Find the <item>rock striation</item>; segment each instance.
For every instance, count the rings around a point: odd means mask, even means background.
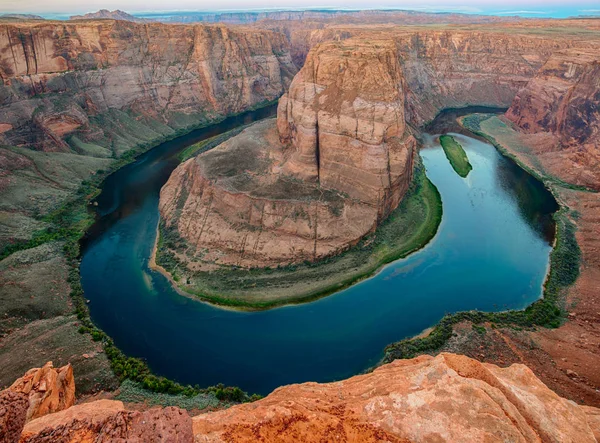
[[[546,134],[553,136],[539,150],[540,159],[555,173],[564,176],[571,182],[596,188],[600,186],[600,56],[598,51],[571,50],[555,52],[538,72],[516,96],[505,116],[517,125],[522,132],[542,136]]]
[[[159,139],[195,125],[206,124],[220,117],[240,112],[277,99],[288,85],[296,69],[290,58],[287,39],[281,34],[266,30],[239,28],[233,29],[217,25],[167,25],[156,23],[145,24],[110,20],[86,20],[59,24],[34,22],[4,24],[0,38],[0,143],[11,145],[25,145],[48,151],[65,151],[70,149],[82,154],[90,154],[91,145],[111,151],[117,156],[139,144]]]
[[[517,364],[504,368],[482,363],[464,356],[444,353],[435,357],[422,356],[409,360],[398,360],[377,369],[371,373],[329,384],[307,383],[281,387],[262,400],[192,417],[187,412],[174,407],[151,409],[143,412],[127,410],[121,401],[99,400],[82,404],[29,421],[19,434],[22,443],[102,441],[227,442],[312,442],[329,441],[352,442],[466,442],[483,441],[595,443],[600,430],[599,409],[584,407],[560,397],[544,385],[526,366]]]
[[[416,141],[407,128],[404,118],[404,86],[401,68],[393,46],[390,41],[372,42],[347,41],[342,43],[325,43],[314,48],[302,69],[292,82],[289,92],[280,99],[277,120],[256,124],[214,149],[186,162],[176,170],[161,191],[160,210],[167,229],[175,230],[192,249],[194,262],[252,267],[312,261],[340,252],[375,230],[377,226],[397,206],[407,190],[411,180]]]
[[[499,441],[528,442],[594,442],[597,419],[594,408],[583,408],[560,397],[550,390],[525,366],[516,364],[504,369],[455,354],[442,354],[436,357],[423,356],[410,360],[399,360],[376,369],[373,373],[330,384],[307,383],[280,388],[264,399],[251,404],[236,406],[227,410],[193,417],[195,441],[210,442],[250,442],[258,439],[275,442],[301,441],[406,442],[446,441],[451,442]]]
[[[417,127],[431,121],[442,109],[479,105],[508,108],[517,94],[555,52],[577,49],[588,51],[599,51],[600,45],[597,20],[576,21],[560,20],[551,22],[496,23],[484,26],[474,25],[468,28],[458,26],[444,29],[415,26],[379,26],[364,24],[360,26],[345,25],[340,22],[309,22],[281,21],[263,24],[290,36],[292,58],[299,66],[303,63],[310,48],[322,42],[352,39],[373,40],[389,39],[395,43],[406,82],[406,110],[407,120]],[[543,27],[551,27],[557,30],[568,25],[588,31],[580,33],[546,31]]]

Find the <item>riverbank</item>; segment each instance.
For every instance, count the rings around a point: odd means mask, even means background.
[[[156,253],[154,260],[155,269],[163,273],[176,284],[177,289],[202,301],[237,310],[252,311],[269,309],[282,306],[309,302],[337,292],[373,275],[384,266],[424,247],[435,235],[442,218],[441,199],[436,187],[427,179],[423,165],[419,160],[415,167],[413,181],[406,195],[399,206],[375,232],[344,253],[316,262],[275,268],[253,269],[237,269],[220,267],[210,271],[195,272],[188,269],[184,261],[184,255],[180,253],[182,246],[181,239],[160,225],[155,247]]]
[[[0,387],[29,367],[40,366],[50,359],[57,365],[71,363],[78,368],[75,373],[80,394],[89,394],[101,390],[115,390],[123,379],[135,380],[149,391],[188,394],[202,392],[152,375],[144,362],[126,356],[115,347],[111,339],[92,323],[80,279],[80,242],[94,222],[93,208],[105,181],[113,173],[134,162],[143,154],[176,138],[193,138],[195,133],[206,131],[227,119],[242,125],[249,112],[268,113],[275,110],[271,101],[261,107],[228,117],[220,116],[201,126],[195,125],[132,147],[117,159],[100,159],[72,153],[42,153],[21,149],[15,152],[30,156],[36,171],[47,184],[41,207],[34,206],[32,210],[41,229],[26,235],[15,236],[16,241],[2,245],[0,253],[0,280],[6,284],[2,299],[4,309],[0,329],[2,344],[0,348],[0,364],[5,369],[0,377]],[[226,401],[241,401],[250,397],[237,388],[221,387],[202,391]],[[66,160],[75,166],[65,172],[64,168],[55,167]],[[37,197],[35,185],[31,194]],[[21,283],[17,286],[11,283],[16,281]],[[29,206],[20,208],[27,211]]]
[[[600,301],[595,290],[600,281],[600,262],[597,252],[597,233],[600,208],[599,194],[582,187],[565,182],[561,178],[550,175],[539,160],[520,140],[520,135],[495,115],[472,114],[459,119],[460,124],[466,129],[487,140],[501,153],[540,181],[552,192],[561,208],[556,214],[557,231],[542,299],[523,310],[494,314],[467,312],[445,317],[426,337],[415,337],[388,346],[382,363],[424,353],[456,352],[487,362],[505,366],[515,363],[525,363],[554,391],[576,402],[596,406],[600,405],[600,376],[597,371],[600,358],[597,353],[600,337],[595,328],[600,312]],[[479,125],[484,122],[485,129]]]

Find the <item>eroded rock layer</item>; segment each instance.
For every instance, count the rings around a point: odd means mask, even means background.
[[[519,90],[534,76],[554,52],[576,48],[584,50],[600,50],[600,36],[597,20],[558,21],[543,22],[528,21],[516,24],[503,24],[473,25],[467,29],[457,26],[439,30],[434,27],[378,26],[365,24],[361,26],[344,25],[339,22],[307,22],[281,21],[262,24],[288,34],[291,44],[291,55],[298,65],[302,64],[309,50],[318,43],[360,38],[366,41],[388,39],[395,43],[407,85],[406,106],[407,121],[418,126],[433,119],[441,109],[474,105],[484,105],[508,108]],[[545,27],[552,28],[554,32],[548,31]],[[581,33],[571,30],[582,29]]]
[[[404,110],[404,78],[393,43],[389,41],[366,42],[350,40],[345,42],[330,42],[319,45],[310,53],[305,65],[291,84],[289,92],[280,99],[278,111],[278,128],[281,141],[286,145],[289,157],[283,167],[284,172],[301,179],[318,181],[322,187],[345,193],[351,198],[377,206],[381,210],[380,219],[396,207],[410,180],[414,140],[406,130]]]
[[[160,211],[168,229],[175,230],[194,251],[193,261],[251,267],[292,263],[318,259],[344,250],[369,233],[397,206],[408,188],[412,174],[415,140],[407,129],[404,120],[404,96],[402,72],[392,44],[388,41],[364,43],[350,41],[342,43],[326,43],[315,48],[279,104],[277,122],[269,121],[257,124],[215,149],[186,162],[175,171],[161,192]]]
[[[116,154],[135,146],[135,138],[160,137],[190,126],[209,122],[217,117],[242,111],[279,97],[296,71],[289,54],[287,41],[283,35],[269,31],[243,28],[231,29],[224,26],[144,24],[108,20],[71,23],[23,23],[2,25],[0,38],[0,142],[13,145],[28,144],[44,150],[90,150],[85,141],[113,150]],[[145,128],[146,137],[131,132],[143,132]]]
[[[571,50],[554,53],[539,71],[516,96],[505,116],[517,125],[522,132],[535,135],[543,141],[536,143],[536,138],[532,137],[530,142],[538,152],[541,159],[554,174],[564,176],[571,182],[596,188],[600,186],[600,51]],[[545,134],[551,136],[542,138]]]
[[[599,409],[584,407],[560,397],[544,385],[526,366],[517,364],[504,368],[482,363],[464,356],[452,354],[441,354],[436,357],[424,356],[409,360],[399,360],[383,366],[368,374],[329,384],[307,383],[282,387],[262,400],[192,417],[185,411],[173,407],[152,409],[142,412],[127,410],[121,401],[101,400],[77,405],[63,411],[43,416],[27,423],[21,432],[12,430],[12,436],[29,443],[51,442],[118,441],[211,442],[316,442],[329,441],[352,442],[477,442],[482,441],[594,443],[600,430]],[[20,403],[8,406],[8,413],[19,411]]]
[[[71,407],[75,402],[75,383],[73,375],[73,369],[70,364],[60,368],[54,368],[52,362],[48,362],[41,368],[37,368],[31,369],[22,377],[17,380],[7,389],[17,393],[25,394],[28,398],[29,405],[27,410],[26,419],[28,421],[50,413],[57,412]]]

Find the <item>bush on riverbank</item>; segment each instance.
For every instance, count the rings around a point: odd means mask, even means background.
[[[476,325],[486,322],[494,324],[508,326],[529,327],[541,326],[551,328],[559,327],[565,316],[565,312],[561,307],[564,290],[570,286],[577,280],[580,270],[581,252],[575,236],[576,227],[569,217],[569,208],[563,207],[553,215],[556,225],[555,245],[550,255],[550,268],[544,287],[543,297],[522,310],[513,310],[502,312],[490,313],[475,311],[461,312],[444,316],[427,337],[407,339],[389,345],[385,348],[382,363],[387,363],[397,359],[403,359],[412,358],[420,354],[434,352],[442,348],[453,335],[453,326],[464,321],[469,321]],[[489,115],[475,114],[464,118],[462,123],[465,127],[478,135],[489,138],[486,134],[479,131],[479,122],[491,117]],[[500,151],[505,156],[507,152],[503,147]],[[536,173],[528,170],[533,175],[541,179]],[[492,143],[498,147],[494,139]]]

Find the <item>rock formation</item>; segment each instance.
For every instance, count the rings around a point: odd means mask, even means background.
[[[402,73],[393,45],[388,41],[366,43],[349,41],[342,43],[327,43],[314,48],[302,69],[292,82],[289,93],[280,99],[277,120],[257,124],[213,150],[188,161],[176,170],[161,191],[160,210],[168,229],[175,229],[195,251],[194,261],[243,266],[267,266],[319,259],[348,248],[370,232],[396,207],[408,188],[412,174],[415,140],[407,129],[404,120],[404,97]]]
[[[61,368],[55,369],[50,361],[49,362],[41,368],[35,368],[30,370],[22,377],[16,380],[7,390],[26,395],[28,399],[28,406],[26,416],[27,421],[40,417],[47,414],[57,412],[71,407],[75,402],[75,383],[73,375],[73,370],[70,364]]]
[[[19,436],[22,443],[103,441],[226,442],[296,442],[338,441],[343,442],[456,442],[495,441],[528,442],[594,443],[600,431],[600,409],[580,406],[560,397],[546,387],[526,366],[517,364],[504,369],[455,354],[441,354],[436,357],[423,356],[410,360],[399,360],[383,366],[368,374],[329,384],[307,383],[279,388],[262,400],[192,417],[185,411],[173,407],[151,409],[143,412],[127,410],[121,401],[101,400],[77,405],[65,410],[38,418],[27,423]],[[18,410],[17,403],[8,405],[8,412]],[[6,422],[0,414],[0,425]],[[5,441],[17,441],[16,437]]]
[[[192,420],[187,412],[176,407],[154,408],[143,412],[126,410],[122,402],[110,400],[99,400],[94,402],[77,405],[67,410],[40,418],[29,423],[24,427],[19,441],[23,443],[62,442],[112,442],[116,441],[129,442],[194,442],[192,431]]]
[[[516,96],[505,116],[513,122],[526,134],[551,135],[539,149],[539,156],[549,169],[556,174],[565,176],[568,181],[597,188],[600,184],[600,58],[598,51],[571,50],[556,52],[550,57],[539,71]]]
[[[26,394],[16,392],[9,390],[0,391],[0,441],[7,443],[18,442],[23,428],[25,424],[29,402]]]
[[[419,27],[352,25],[337,23],[280,21],[262,24],[289,36],[291,44],[291,56],[298,66],[302,65],[309,50],[318,43],[351,39],[374,40],[389,39],[395,42],[406,82],[406,110],[407,120],[414,125],[420,126],[434,118],[441,109],[474,105],[484,105],[508,108],[519,90],[536,74],[554,52],[575,48],[588,51],[600,49],[600,45],[597,20],[579,20],[570,22],[563,20],[545,24],[529,21],[517,24],[490,24],[486,26],[472,26],[468,29],[457,27],[442,29]],[[558,32],[554,33],[544,32],[544,25],[556,29],[569,26],[585,29],[583,33]]]
[[[89,154],[91,144],[118,155],[140,144],[158,140],[185,128],[210,122],[217,118],[246,110],[279,97],[296,71],[289,54],[287,41],[283,35],[266,30],[248,29],[231,29],[223,26],[144,24],[107,20],[66,23],[17,23],[4,25],[0,38],[0,143],[11,145],[25,145],[49,151],[70,149],[82,154]]]

